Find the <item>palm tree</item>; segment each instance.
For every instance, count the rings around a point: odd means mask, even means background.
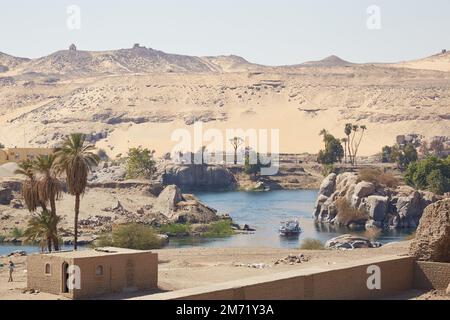
[[[74,230],[74,250],[77,250],[78,228],[78,221],[80,205],[80,198],[85,192],[87,185],[87,180],[89,172],[91,171],[93,167],[97,166],[100,160],[98,155],[92,151],[96,148],[93,145],[85,144],[85,135],[78,133],[67,136],[61,147],[57,149],[56,154],[59,170],[66,172],[66,178],[68,193],[75,196],[75,207]]]
[[[329,132],[325,129],[322,129],[319,134],[321,136],[323,136],[323,140],[325,144],[325,150],[326,148],[326,144],[328,133]]]
[[[356,156],[358,152],[364,133],[367,129],[368,128],[364,125],[359,126],[359,127],[361,130],[361,134],[358,142],[355,147],[354,156],[354,163],[356,166]]]
[[[50,207],[51,209],[50,213],[53,217],[52,221],[56,221],[57,216],[56,207],[56,200],[59,200],[62,192],[62,188],[61,183],[56,176],[56,158],[54,154],[50,155],[46,155],[38,156],[34,164],[34,170],[42,175],[40,179],[37,182],[37,192],[40,203],[44,204],[44,209],[46,211],[45,204],[50,203]],[[58,241],[53,244],[55,250],[58,251],[59,247]],[[55,224],[53,232],[57,235],[57,227]]]
[[[24,235],[26,237],[25,242],[32,243],[39,243],[41,249],[42,253],[47,245],[48,252],[52,252],[52,243],[58,243],[58,234],[54,231],[58,229],[54,227],[60,222],[60,217],[52,215],[52,214],[45,210],[42,211],[42,212],[34,216],[29,220],[27,229],[25,230]]]
[[[348,154],[351,164],[352,162],[352,155],[350,145],[350,137],[352,130],[353,125],[351,123],[347,123],[345,126],[345,130],[344,131],[347,137],[347,144]]]
[[[22,188],[21,193],[27,207],[30,212],[35,212],[37,208],[40,203],[37,191],[36,181],[33,169],[33,161],[29,160],[22,161],[18,166],[19,168],[13,173],[17,174],[27,176],[27,180],[22,184]]]
[[[341,142],[344,143],[344,163],[347,163],[347,144],[348,140],[347,138],[343,138],[342,137]]]

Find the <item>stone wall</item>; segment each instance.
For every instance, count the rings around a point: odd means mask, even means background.
[[[217,299],[232,300],[236,299],[257,300],[273,299],[282,300],[293,299],[298,300],[349,299],[353,300],[362,299],[376,299],[393,296],[413,288],[413,271],[414,259],[410,257],[387,256],[383,257],[365,259],[357,262],[351,262],[335,266],[327,266],[301,269],[265,276],[232,281],[219,284],[139,297],[133,299],[138,300],[212,300]],[[366,284],[369,277],[368,267],[373,265],[380,267],[381,283],[381,289],[370,290]]]

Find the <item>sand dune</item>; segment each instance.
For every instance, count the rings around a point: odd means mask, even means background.
[[[140,145],[154,149],[160,154],[171,151],[176,143],[170,139],[174,130],[184,128],[192,131],[194,122],[203,122],[206,129],[213,128],[221,130],[225,136],[225,129],[278,129],[280,137],[279,152],[316,152],[323,146],[318,132],[323,128],[342,138],[344,123],[355,122],[368,126],[367,136],[361,148],[361,154],[367,155],[379,152],[383,145],[393,143],[396,135],[410,133],[422,134],[428,137],[448,134],[450,115],[450,72],[399,67],[400,65],[353,64],[334,56],[318,61],[295,66],[267,67],[253,64],[238,56],[195,57],[168,54],[152,49],[138,47],[107,52],[61,51],[43,58],[26,61],[8,72],[14,76],[0,77],[0,141],[8,146],[54,146],[69,132],[81,132],[90,134],[90,140],[113,156],[126,152],[129,147]],[[425,59],[429,64],[436,60],[445,65],[448,54]],[[417,61],[410,64],[420,66]]]

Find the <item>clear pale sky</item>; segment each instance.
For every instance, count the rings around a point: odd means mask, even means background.
[[[201,56],[208,55],[233,54],[242,56],[252,62],[270,65],[296,64],[309,60],[316,60],[334,54],[353,62],[391,62],[424,57],[438,52],[444,48],[450,48],[450,0],[309,0],[150,0],[37,0],[4,0],[0,5],[0,51],[13,55],[33,58],[43,56],[58,50],[65,49],[74,42],[80,50],[105,50],[131,47],[135,43],[167,52]],[[377,5],[381,10],[381,30],[371,30],[367,28],[367,8],[371,5]],[[67,8],[71,5],[78,5],[81,11],[81,30],[70,30],[67,26]]]

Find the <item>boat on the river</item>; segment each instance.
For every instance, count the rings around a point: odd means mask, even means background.
[[[301,230],[298,220],[294,219],[296,220],[289,220],[281,223],[281,225],[279,229],[279,234],[282,236],[297,236],[302,232],[302,228]]]

